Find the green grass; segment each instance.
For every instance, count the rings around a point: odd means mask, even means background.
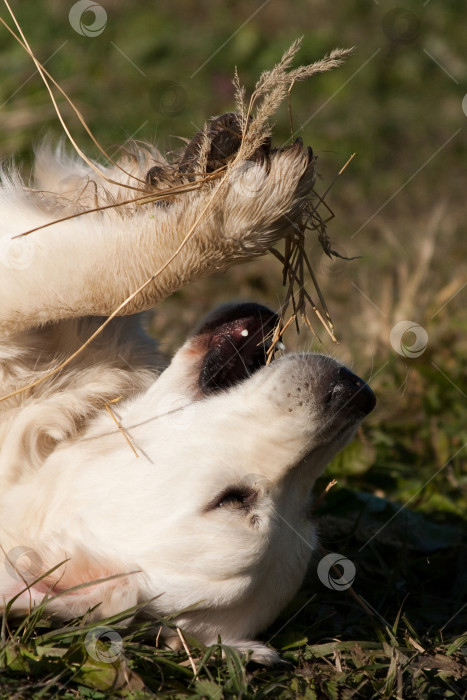
[[[22,621],[4,620],[0,650],[0,698],[196,697],[201,698],[418,698],[462,698],[467,696],[467,594],[466,521],[467,497],[466,440],[467,323],[464,312],[467,247],[465,208],[466,115],[461,108],[467,89],[464,9],[461,4],[404,0],[396,6],[411,12],[412,36],[403,25],[390,24],[392,8],[387,3],[353,0],[344,4],[272,0],[248,22],[261,3],[159,2],[108,0],[108,26],[98,38],[80,37],[68,24],[69,2],[16,3],[17,13],[35,50],[48,67],[82,111],[99,140],[110,151],[131,136],[161,143],[162,149],[179,147],[178,136],[190,137],[209,115],[233,109],[231,81],[234,65],[249,89],[263,69],[271,67],[294,37],[305,34],[301,60],[311,62],[337,45],[359,47],[344,67],[293,89],[294,126],[317,153],[321,177],[316,190],[323,192],[352,152],[358,153],[327,199],[337,217],[328,226],[335,247],[348,256],[364,256],[352,262],[328,261],[316,241],[309,240],[310,255],[336,326],[340,345],[313,343],[305,333],[288,335],[290,349],[319,349],[334,353],[371,381],[379,402],[352,445],[335,460],[316,488],[319,494],[332,477],[339,481],[317,508],[323,552],[339,552],[356,564],[356,580],[349,591],[331,591],[320,582],[314,561],[302,589],[263,638],[281,651],[286,664],[269,670],[244,660],[231,651],[203,647],[194,639],[186,638],[197,672],[196,677],[186,653],[157,649],[154,628],[144,621],[125,629],[117,618],[101,623],[119,632],[124,643],[115,663],[96,662],[84,645],[90,625],[84,618],[59,628],[39,612]],[[192,325],[214,304],[242,296],[275,306],[280,302],[280,266],[270,257],[182,289],[158,307],[150,326],[169,353],[179,345]],[[3,70],[0,86],[0,150],[25,165],[40,135],[61,133],[44,89],[25,53],[0,29]],[[423,326],[428,335],[428,347],[413,360],[396,352],[388,338],[394,325],[405,318]],[[288,109],[282,109],[274,124],[277,144],[290,137]],[[88,154],[96,152],[70,116],[74,135]],[[176,93],[167,92],[167,80],[177,84]]]

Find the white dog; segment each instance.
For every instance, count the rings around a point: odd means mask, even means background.
[[[277,653],[252,639],[270,623],[300,587],[317,538],[309,514],[311,488],[329,460],[349,441],[360,421],[375,406],[372,392],[362,381],[333,359],[320,355],[286,355],[265,367],[265,338],[276,322],[275,314],[251,302],[221,308],[202,323],[168,365],[140,328],[138,314],[192,279],[265,252],[298,221],[313,180],[313,155],[299,144],[274,152],[266,142],[247,163],[234,162],[223,179],[215,179],[196,189],[142,205],[121,203],[135,194],[119,184],[143,187],[147,196],[177,183],[191,189],[203,140],[200,136],[190,144],[177,166],[169,166],[158,153],[143,150],[105,171],[106,182],[81,163],[47,150],[38,155],[34,188],[25,187],[16,173],[5,175],[0,197],[0,391],[0,460],[0,605],[14,598],[12,610],[25,613],[48,596],[47,610],[63,619],[87,613],[99,620],[147,600],[147,611],[155,616],[174,616],[174,622],[207,644],[221,640],[266,662],[275,661]],[[229,114],[211,123],[205,172],[210,173],[236,152],[237,119]],[[57,373],[50,373],[74,353],[118,306],[119,313],[87,347]],[[122,205],[68,219],[70,215],[108,204]]]

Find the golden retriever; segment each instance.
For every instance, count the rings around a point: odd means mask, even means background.
[[[331,458],[350,440],[363,417],[373,409],[375,398],[365,383],[332,358],[316,354],[288,354],[266,365],[267,338],[278,319],[272,311],[251,302],[223,306],[205,319],[168,364],[142,330],[139,312],[150,308],[174,290],[196,278],[266,252],[299,219],[313,182],[313,154],[300,143],[275,151],[266,141],[248,162],[234,163],[223,179],[208,178],[237,148],[238,124],[234,114],[211,121],[204,187],[192,188],[203,138],[194,139],[176,164],[169,164],[154,149],[140,149],[105,171],[106,180],[97,178],[93,169],[59,150],[43,149],[37,156],[34,186],[25,186],[17,172],[4,172],[0,200],[0,391],[0,605],[14,598],[12,609],[23,614],[48,596],[47,610],[64,619],[90,612],[92,619],[104,618],[147,600],[146,611],[155,616],[175,615],[174,622],[207,644],[221,640],[263,662],[274,662],[277,652],[254,640],[256,634],[270,624],[299,588],[316,542],[315,528],[309,516],[312,486]],[[148,193],[169,194],[140,207],[125,187],[140,180]],[[73,355],[116,308],[120,312],[80,353]],[[65,359],[73,357],[60,371],[52,373]]]

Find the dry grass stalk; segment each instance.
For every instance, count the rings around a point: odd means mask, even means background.
[[[259,79],[251,96],[247,109],[244,108],[244,91],[240,88],[237,75],[234,83],[237,89],[236,100],[237,108],[242,116],[244,125],[244,132],[241,147],[238,154],[238,160],[248,160],[252,155],[271,134],[269,119],[287,98],[294,83],[307,79],[315,74],[327,71],[339,66],[354,50],[337,48],[317,62],[288,71],[291,64],[301,45],[301,39],[297,39],[283,55],[281,60],[272,70],[263,72]]]
[[[280,260],[283,266],[283,286],[288,285],[281,311],[280,318],[271,346],[268,350],[268,363],[272,360],[276,346],[286,329],[294,322],[298,333],[300,329],[300,323],[308,328],[312,334],[320,340],[308,316],[307,309],[308,304],[334,343],[337,342],[334,333],[334,326],[323,295],[321,291],[306,250],[306,231],[318,232],[318,238],[325,253],[330,257],[342,257],[338,252],[332,249],[330,240],[326,230],[326,225],[335,215],[324,200],[340,176],[356,154],[352,154],[321,197],[313,189],[312,196],[305,210],[305,215],[299,225],[293,224],[291,233],[287,237],[285,241],[284,255],[275,249],[270,249],[274,256]],[[324,317],[306,289],[306,282],[305,270],[308,272],[316,291],[324,313]],[[329,218],[323,219],[318,211],[319,206],[324,206],[329,213]],[[288,312],[291,305],[292,311]]]
[[[127,432],[123,427],[115,414],[111,408],[110,404],[116,403],[121,400],[121,397],[117,397],[111,401],[105,403],[105,407],[112,419],[123,436],[125,440],[131,449],[134,454],[138,459],[139,455],[130,438]]]
[[[177,633],[180,639],[184,649],[188,657],[194,676],[197,677],[198,673],[193,657],[184,637],[179,627],[176,627]]]
[[[26,51],[33,61],[48,92],[60,122],[67,136],[78,154],[97,174],[111,184],[122,184],[108,178],[86,155],[81,149],[73,138],[69,130],[58,105],[49,82],[56,88],[65,99],[70,106],[85,130],[95,145],[104,157],[113,165],[122,171],[121,166],[110,157],[94,136],[88,126],[83,116],[66,93],[45,68],[38,60],[31,48],[26,38],[18,21],[7,0],[3,0],[11,17],[20,35],[19,37],[0,16],[0,22],[22,47]],[[123,170],[126,174],[134,178],[143,185],[146,183]],[[141,187],[133,187],[126,185],[129,189],[139,190]]]
[[[299,333],[299,320],[317,337],[307,313],[307,302],[332,340],[336,342],[333,323],[305,248],[305,236],[307,230],[316,231],[324,251],[331,257],[340,255],[333,250],[326,232],[326,224],[329,219],[323,220],[318,211],[319,205],[325,205],[330,213],[330,219],[335,216],[324,200],[330,190],[355,155],[354,153],[344,165],[321,197],[312,191],[318,201],[315,205],[310,201],[306,214],[300,226],[294,225],[293,232],[286,238],[284,255],[273,249],[273,253],[283,263],[283,285],[288,285],[278,327],[268,351],[268,362],[272,359],[277,343],[288,326],[294,321]],[[284,54],[280,62],[271,70],[262,73],[246,108],[245,103],[245,92],[235,72],[234,83],[236,91],[236,108],[242,116],[243,128],[243,138],[236,160],[247,160],[271,135],[271,128],[268,119],[289,96],[295,82],[307,79],[313,75],[337,67],[352,53],[354,49],[336,49],[322,59],[310,65],[288,70],[301,44],[301,39],[297,39]],[[324,317],[306,290],[305,268],[309,273],[324,312]],[[292,308],[292,315],[286,320],[290,304]]]

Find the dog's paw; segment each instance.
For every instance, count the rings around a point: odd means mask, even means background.
[[[250,661],[267,666],[270,666],[287,663],[282,659],[277,651],[267,646],[261,642],[253,640],[236,640],[228,639],[222,639],[221,644],[222,657],[225,659],[228,655],[230,649],[245,657],[248,662]],[[174,630],[162,624],[157,630],[156,636],[159,644],[166,648],[176,651],[181,651],[183,647],[180,636],[176,634]],[[207,646],[214,648],[218,648],[218,640],[206,638],[204,640],[200,639]]]
[[[146,173],[147,188],[157,196],[149,199],[158,209],[157,215],[150,209],[145,240],[152,246],[154,227],[159,234],[161,241],[154,253],[150,269],[165,269],[169,258],[171,265],[164,281],[160,276],[155,286],[139,296],[139,310],[147,308],[182,286],[213,271],[220,272],[239,262],[266,254],[275,243],[298,227],[303,228],[307,215],[308,200],[313,188],[315,159],[311,148],[305,148],[301,139],[284,148],[273,148],[267,135],[251,140],[245,132],[243,118],[235,113],[228,113],[212,119],[204,130],[197,133],[187,145],[180,157],[169,164],[155,165]],[[180,245],[178,252],[171,257]]]
[[[281,658],[277,651],[260,642],[251,640],[243,640],[234,642],[228,645],[231,646],[242,655],[247,656],[248,660],[267,666],[271,666],[285,663]]]
[[[162,190],[175,186],[187,181],[193,181],[198,177],[223,169],[233,161],[241,148],[243,135],[243,123],[241,115],[231,112],[211,119],[205,129],[198,131],[187,145],[179,157],[173,162],[164,166],[153,166],[147,173],[145,178],[147,185]],[[253,164],[257,164],[265,169],[265,173],[269,173],[270,160],[276,155],[291,151],[298,158],[302,158],[305,168],[312,171],[314,159],[312,148],[307,148],[304,152],[302,139],[297,139],[294,145],[278,149],[272,147],[270,137],[265,137],[262,142],[243,164],[243,170]],[[247,192],[250,197],[252,192]]]

